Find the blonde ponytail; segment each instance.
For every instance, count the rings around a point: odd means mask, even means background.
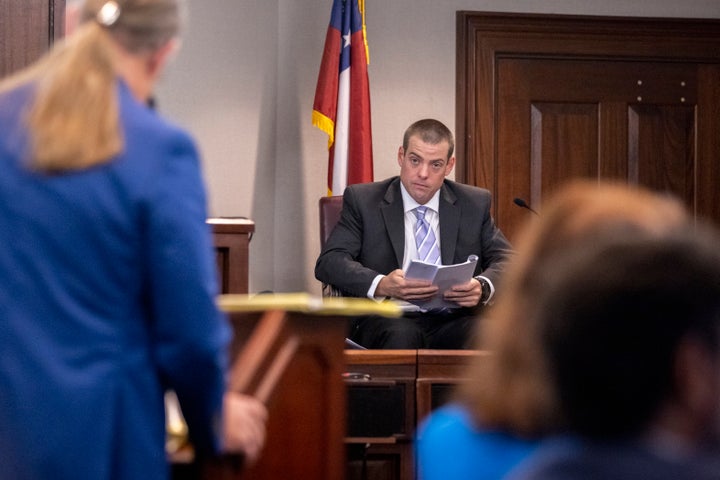
[[[30,165],[34,169],[51,172],[84,169],[104,163],[119,153],[123,147],[122,133],[120,128],[112,44],[107,32],[95,22],[87,22],[63,45],[48,56],[42,76],[37,78],[37,95],[28,115],[28,120],[32,141],[32,157]]]
[[[124,147],[123,131],[120,125],[115,62],[117,49],[139,55],[157,50],[179,34],[184,16],[183,0],[85,0],[82,11],[82,24],[71,37],[55,46],[44,58],[17,74],[0,82],[0,94],[21,85],[30,84],[36,88],[36,93],[26,117],[31,139],[31,157],[28,163],[30,167],[40,171],[55,172],[84,169],[105,163],[121,152]]]

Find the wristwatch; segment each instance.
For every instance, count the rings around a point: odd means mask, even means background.
[[[492,292],[490,283],[487,279],[482,276],[475,276],[474,278],[480,283],[482,291],[481,293],[480,304],[485,305],[488,301]]]

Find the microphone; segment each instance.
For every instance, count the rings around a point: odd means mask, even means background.
[[[538,212],[531,208],[522,198],[517,198],[517,197],[513,199],[513,203],[518,206],[527,209],[536,215],[539,216]]]

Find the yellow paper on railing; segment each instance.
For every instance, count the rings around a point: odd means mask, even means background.
[[[228,313],[239,312],[253,312],[269,310],[281,310],[326,315],[356,316],[361,315],[379,315],[389,317],[399,317],[402,313],[398,304],[391,301],[376,302],[365,298],[337,297],[319,297],[304,293],[281,293],[279,294],[258,294],[254,295],[232,294],[224,294],[219,296],[217,301],[220,309]]]

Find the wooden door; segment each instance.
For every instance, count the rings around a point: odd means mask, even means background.
[[[496,220],[511,242],[529,211],[514,205],[513,198],[522,198],[536,210],[542,210],[542,199],[570,178],[615,179],[678,195],[696,215],[720,222],[720,115],[720,21],[603,18],[521,15],[468,14],[459,14],[460,36],[458,58],[459,89],[458,102],[458,177],[467,182],[492,189]]]
[[[65,0],[0,0],[0,78],[32,63],[48,50],[54,41],[62,36],[64,31],[65,5]]]

